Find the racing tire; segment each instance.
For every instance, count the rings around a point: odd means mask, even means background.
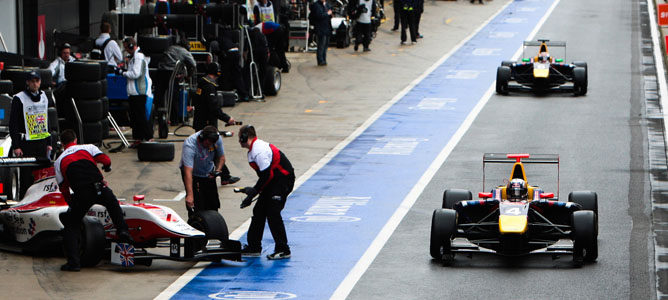
[[[219,240],[223,246],[229,239],[229,231],[223,216],[216,211],[212,210],[204,210],[202,211],[197,211],[190,216],[187,223],[194,228],[205,233],[205,238],[199,239],[191,238],[190,242],[194,244],[194,250],[195,252],[206,247],[208,240],[215,239]]]
[[[164,161],[173,161],[175,154],[175,148],[173,143],[147,142],[143,142],[138,145],[137,149],[138,161],[151,161],[155,162]]]
[[[588,86],[587,69],[582,67],[575,67],[573,70],[573,92],[575,96],[582,96],[586,94]]]
[[[100,121],[102,126],[102,139],[106,139],[110,137],[110,124],[109,120],[105,118]]]
[[[430,254],[433,259],[440,260],[451,261],[453,257],[451,250],[451,244],[456,232],[456,211],[451,209],[437,209],[433,211],[430,238]]]
[[[103,89],[102,83],[98,80],[99,81],[80,82],[68,81],[66,84],[68,95],[73,98],[77,100],[90,99],[100,99],[103,95],[102,87]]]
[[[593,211],[597,216],[598,214],[597,193],[592,191],[574,191],[568,194],[568,202],[573,202],[579,204],[582,208],[582,210],[589,210]]]
[[[511,78],[511,71],[510,67],[506,66],[500,66],[497,68],[496,83],[496,92],[499,94],[503,95],[507,95],[509,92],[508,84]]]
[[[169,129],[167,120],[166,111],[164,108],[158,108],[157,110],[158,126],[158,135],[160,139],[165,139],[167,138],[169,133]]]
[[[104,228],[100,221],[93,217],[87,216],[83,218],[80,241],[80,247],[81,267],[91,267],[97,265],[102,258],[105,252],[106,241]]]
[[[93,122],[98,121],[104,118],[104,103],[100,98],[95,100],[88,100],[76,101],[77,108],[79,112],[81,118],[83,122]]]
[[[65,76],[68,82],[74,82],[99,81],[102,72],[100,63],[96,61],[76,61],[72,62],[67,62],[65,65]]]
[[[78,136],[82,136],[83,138],[82,145],[83,143],[90,144],[96,144],[102,141],[102,125],[100,121],[95,121],[93,122],[86,122],[82,123],[83,135],[82,135],[77,132]],[[78,131],[78,126],[75,126],[75,131]]]
[[[443,194],[442,208],[447,209],[454,209],[455,204],[463,200],[472,200],[472,195],[471,191],[463,189],[446,189]]]
[[[515,61],[502,61],[501,66],[505,66],[510,67],[517,62]]]
[[[137,40],[138,45],[139,45],[144,53],[152,54],[159,53],[163,53],[168,47],[172,45],[172,40],[171,36],[139,36]]]
[[[18,180],[19,180],[16,168],[0,168],[0,176],[2,184],[2,191],[1,195],[5,195],[7,198],[7,200],[18,200],[18,190],[19,184]]]
[[[5,94],[12,95],[13,91],[13,84],[11,80],[0,80],[0,94]]]
[[[34,71],[37,71],[40,76],[41,80],[40,89],[45,90],[51,87],[53,83],[53,81],[52,74],[50,69],[38,69]]]
[[[598,230],[597,215],[592,211],[587,210],[583,211],[575,211],[572,215],[572,224],[573,228],[572,232],[573,244],[573,260],[576,265],[580,265],[584,262],[595,262],[598,256],[598,251],[597,234]]]
[[[273,96],[277,95],[281,87],[282,82],[281,77],[281,73],[279,69],[274,66],[267,66],[264,77],[265,79],[263,90],[264,94],[269,96]]]
[[[58,115],[57,111],[55,107],[49,107],[48,110],[47,118],[48,126],[48,131],[51,132],[59,132]],[[56,138],[58,137],[54,137],[52,138]]]
[[[109,112],[109,100],[107,97],[103,97],[99,99],[102,103],[103,109],[103,117],[101,118],[105,119]]]
[[[583,61],[575,61],[571,63],[577,67],[582,67],[586,69],[587,69],[587,63]]]
[[[29,70],[19,69],[4,69],[0,74],[0,78],[3,79],[12,81],[13,90],[11,93],[11,95],[15,94],[26,89],[26,81]]]

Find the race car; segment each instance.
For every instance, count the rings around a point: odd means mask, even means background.
[[[133,245],[127,244],[115,244],[116,232],[109,214],[103,206],[95,205],[90,209],[83,221],[80,248],[82,266],[96,266],[104,257],[110,258],[112,262],[128,268],[137,264],[150,266],[154,258],[181,261],[209,260],[214,261],[226,260],[241,261],[241,243],[228,239],[228,229],[222,216],[215,211],[196,211],[187,222],[172,209],[164,206],[142,203],[144,196],[134,196],[134,203],[119,202],[134,241]],[[41,160],[33,158],[0,158],[0,167],[35,166],[41,168],[34,172],[35,182],[20,201],[7,200],[5,196],[0,196],[0,249],[22,253],[36,253],[60,248],[64,226],[60,216],[68,210],[68,206],[58,188],[53,167],[48,159]],[[169,255],[149,253],[148,248],[169,247]]]
[[[551,41],[544,39],[540,39],[537,41],[525,41],[523,44],[523,58],[521,62],[511,61],[503,61],[497,69],[496,84],[496,90],[498,94],[506,95],[511,91],[520,91],[524,90],[536,92],[559,91],[571,91],[576,97],[587,94],[588,80],[588,74],[587,63],[582,61],[575,61],[571,63],[564,63],[564,58],[555,58],[548,51],[548,46],[556,48],[562,49],[565,57],[566,43],[564,42]],[[526,54],[527,50],[538,47],[538,51],[537,55],[529,57]]]
[[[590,191],[575,191],[570,193],[567,201],[559,201],[557,180],[557,196],[552,193],[546,193],[539,187],[528,183],[524,164],[549,164],[556,165],[558,174],[559,156],[554,154],[531,155],[523,154],[486,153],[483,157],[483,191],[485,179],[485,165],[492,163],[513,163],[507,183],[497,186],[489,192],[482,192],[478,194],[479,199],[473,199],[471,191],[462,189],[446,189],[443,195],[442,207],[433,211],[430,239],[430,254],[433,259],[442,261],[445,265],[453,263],[456,253],[494,253],[505,256],[518,256],[532,254],[549,254],[556,258],[560,255],[572,255],[574,264],[580,266],[586,262],[595,262],[598,256],[598,216],[597,193]]]

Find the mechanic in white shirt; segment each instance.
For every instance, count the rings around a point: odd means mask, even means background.
[[[72,62],[76,60],[71,54],[71,47],[69,43],[65,43],[60,47],[59,56],[49,65],[48,69],[51,70],[52,76],[56,82],[56,86],[60,86],[66,82],[65,71],[65,64],[68,62]]]
[[[111,31],[111,25],[107,22],[101,22],[100,29],[101,33],[95,42],[95,46],[103,55],[99,58],[108,61],[108,67],[113,70],[113,68],[119,65],[123,60],[122,53],[120,48],[117,42],[112,39],[110,35]]]

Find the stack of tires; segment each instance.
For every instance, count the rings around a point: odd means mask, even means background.
[[[107,92],[106,71],[106,61],[89,60],[83,61],[68,62],[65,67],[67,95],[73,99],[76,106],[76,111],[75,111],[69,98],[63,103],[59,103],[59,109],[65,110],[61,114],[65,116],[67,127],[76,130],[80,140],[86,143],[100,144],[103,138],[108,137],[109,131],[109,124],[107,118],[109,107],[109,102],[106,96]],[[79,132],[78,120],[75,114],[77,110],[81,119],[83,132]]]
[[[146,57],[150,57],[149,68],[157,68],[159,63],[162,59],[164,55],[164,51],[170,46],[173,45],[173,38],[170,36],[139,36],[137,42],[142,52]],[[156,76],[151,78],[157,78]]]

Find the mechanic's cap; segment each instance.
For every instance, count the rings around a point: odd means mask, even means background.
[[[218,63],[214,62],[209,64],[206,67],[206,73],[209,74],[220,75],[220,69]]]
[[[41,80],[41,78],[40,74],[36,71],[32,71],[28,73],[27,78],[26,80],[30,80],[37,79]]]

